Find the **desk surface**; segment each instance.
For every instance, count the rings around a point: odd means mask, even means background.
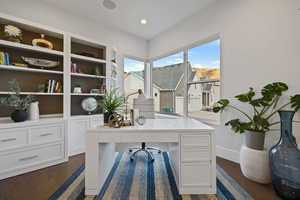
[[[190,118],[179,118],[177,119],[146,119],[146,123],[145,124],[141,126],[136,123],[135,126],[131,126],[119,128],[112,128],[101,126],[89,130],[88,132],[122,132],[149,131],[178,131],[182,130],[199,131],[197,130],[206,131],[211,131],[215,130],[213,128],[198,121]]]

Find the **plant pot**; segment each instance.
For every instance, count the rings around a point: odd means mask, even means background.
[[[244,141],[245,139],[245,145],[250,148],[253,149],[260,150],[264,150],[265,134],[265,133],[251,131],[247,131],[246,133],[245,131]]]
[[[27,120],[28,115],[26,110],[15,110],[11,115],[11,119],[16,122],[22,122]]]
[[[240,154],[240,164],[241,170],[244,176],[253,181],[264,184],[268,184],[271,183],[271,173],[269,165],[269,160],[268,151],[266,150],[260,150],[252,149],[244,145],[241,147]]]
[[[109,112],[105,112],[104,115],[104,125],[107,125],[109,120],[110,115],[114,113]]]

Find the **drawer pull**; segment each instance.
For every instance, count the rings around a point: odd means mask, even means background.
[[[43,137],[52,135],[54,133],[44,133],[46,134],[41,134],[40,137]]]
[[[8,142],[15,141],[17,139],[15,138],[7,138],[9,139],[4,139],[0,141],[2,142]]]
[[[23,158],[20,158],[19,161],[24,161],[31,160],[38,157],[38,155],[36,155],[32,156]]]

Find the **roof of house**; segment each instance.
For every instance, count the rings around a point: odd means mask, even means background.
[[[169,66],[159,67],[153,67],[152,75],[153,83],[159,87],[160,89],[169,90],[176,90],[177,87],[180,81],[182,80],[185,68],[184,69],[183,63],[179,63],[181,64],[167,65]],[[135,72],[129,72],[132,73],[132,74],[143,78],[145,76],[144,75],[143,71],[137,71]],[[192,72],[190,75],[190,80],[192,80],[196,74],[196,72]],[[191,66],[189,63],[189,67],[191,68]]]

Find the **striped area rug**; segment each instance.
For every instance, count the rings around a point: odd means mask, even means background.
[[[242,188],[221,168],[217,165],[217,195],[179,195],[174,176],[171,169],[168,154],[164,152],[161,154],[155,154],[155,162],[152,163],[147,161],[142,153],[137,155],[135,161],[131,162],[127,153],[119,153],[116,158],[114,165],[99,194],[95,197],[84,197],[84,166],[81,166],[48,200],[253,200],[248,193]]]

